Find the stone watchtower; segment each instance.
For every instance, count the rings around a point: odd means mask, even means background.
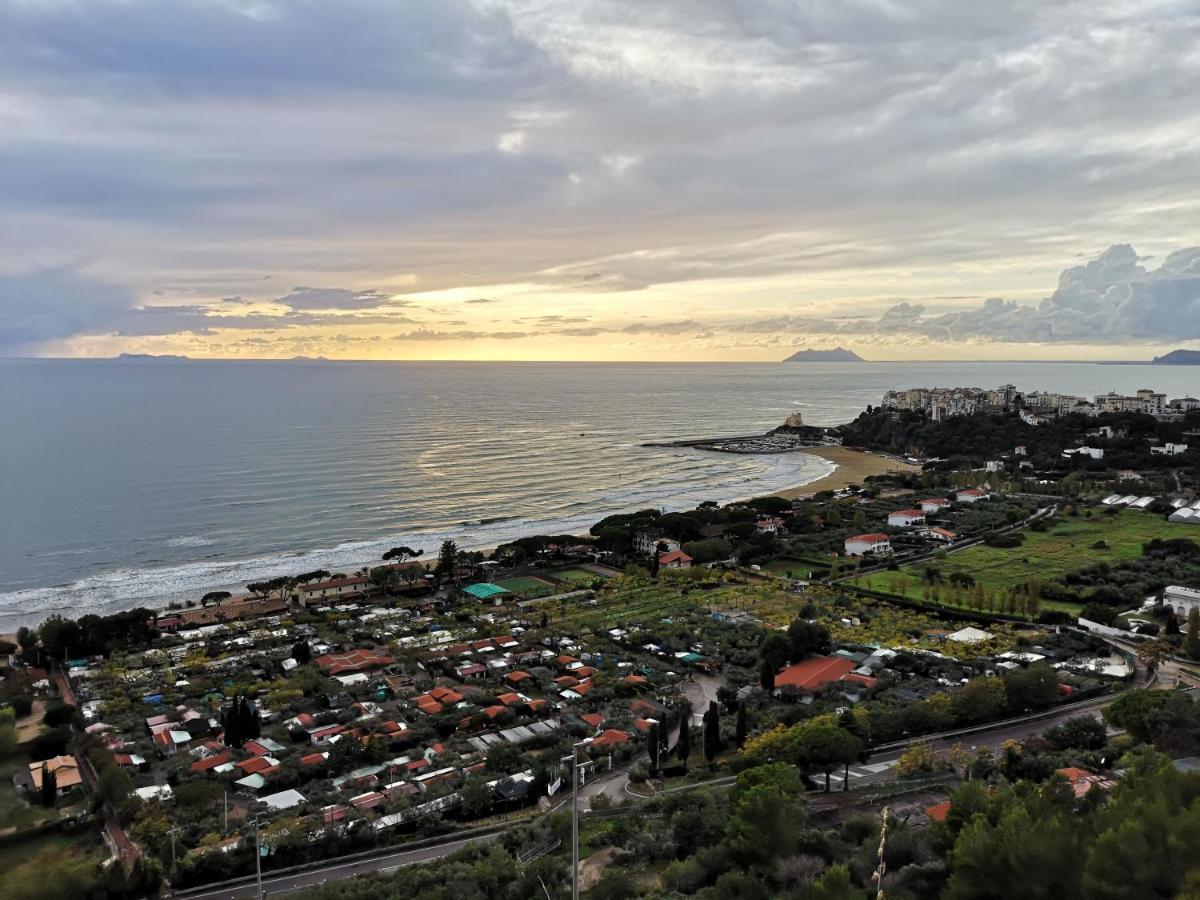
[[[800,428],[804,427],[802,415],[800,412],[795,412],[790,414],[785,421],[785,427],[792,428]]]

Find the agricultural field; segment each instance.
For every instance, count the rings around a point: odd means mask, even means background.
[[[945,579],[958,572],[967,573],[987,591],[1005,593],[1034,580],[1045,582],[1099,562],[1115,564],[1140,557],[1142,544],[1152,539],[1195,536],[1194,527],[1164,522],[1159,516],[1139,511],[1126,510],[1115,516],[1097,515],[1062,519],[1046,533],[1026,530],[1024,543],[1017,548],[1003,549],[980,545],[958,552],[947,553],[931,562],[894,571],[877,572],[854,579],[852,583],[869,589],[901,595],[920,601],[924,599],[924,573],[928,564],[938,568]],[[1042,608],[1076,611],[1076,606],[1043,601]]]

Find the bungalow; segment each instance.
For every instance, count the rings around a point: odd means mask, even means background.
[[[28,764],[29,776],[36,792],[40,792],[42,788],[43,776],[43,769],[53,774],[57,793],[61,795],[79,786],[83,782],[76,757],[69,755],[60,755],[49,759]]]
[[[784,524],[784,519],[773,517],[758,519],[756,524],[757,530],[761,533],[775,534],[783,528]]]
[[[397,661],[389,653],[365,649],[356,649],[349,652],[336,654],[330,653],[317,657],[314,661],[325,675],[334,676],[382,668],[393,664]]]
[[[929,498],[920,500],[919,505],[921,511],[926,514],[939,512],[951,505],[951,501],[945,498]]]
[[[947,543],[951,543],[957,540],[958,536],[955,532],[939,527],[930,527],[919,532],[920,535],[938,542]]]
[[[904,510],[900,510],[889,513],[887,519],[887,524],[892,527],[904,528],[921,525],[925,525],[925,515],[923,511],[919,509],[908,509]]]
[[[454,671],[457,678],[461,681],[476,681],[484,679],[487,674],[487,670],[484,665],[477,663],[469,663],[456,667]]]
[[[775,676],[775,687],[779,690],[788,690],[811,693],[830,683],[841,681],[853,671],[857,665],[855,661],[844,657],[836,656],[815,656],[784,668]]]
[[[506,674],[503,679],[511,686],[517,688],[527,685],[533,681],[533,676],[528,672],[521,670],[517,670]]]
[[[892,549],[888,535],[881,533],[866,534],[847,537],[844,543],[845,555],[850,556],[881,555],[891,553]]]
[[[614,748],[631,742],[631,737],[627,732],[617,729],[607,729],[598,736],[593,739],[588,745],[589,749],[606,750],[610,751]]]
[[[297,587],[296,594],[301,604],[305,606],[311,601],[325,598],[349,596],[366,592],[371,584],[370,579],[365,576],[348,577],[308,583]]]
[[[956,500],[960,502],[973,503],[982,500],[988,499],[989,495],[988,491],[977,488],[963,489],[956,492]]]
[[[283,810],[293,808],[306,802],[306,798],[298,791],[294,789],[289,789],[279,792],[259,798],[261,802],[265,804],[272,810]]]
[[[688,569],[692,567],[693,562],[693,558],[681,550],[676,550],[659,554],[658,559],[660,568],[674,569]]]
[[[1151,446],[1151,454],[1166,455],[1180,455],[1187,452],[1188,448],[1188,444],[1184,443],[1179,443],[1167,442],[1160,446]]]

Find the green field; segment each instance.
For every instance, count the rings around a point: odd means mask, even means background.
[[[550,582],[542,579],[530,576],[520,576],[500,581],[496,581],[497,585],[523,598],[530,598],[549,595],[558,592],[559,588]]]
[[[603,580],[607,577],[594,572],[579,568],[571,568],[550,573],[556,578],[564,580],[576,585],[589,585],[598,580]]]
[[[1154,538],[1170,538],[1194,535],[1195,531],[1189,526],[1165,522],[1157,516],[1139,511],[1127,510],[1116,516],[1101,515],[1063,519],[1048,532],[1025,531],[1025,542],[1018,548],[1002,549],[980,545],[913,567],[905,567],[895,572],[877,572],[854,579],[853,584],[922,601],[925,587],[923,575],[927,565],[934,565],[946,579],[954,572],[966,572],[987,590],[1005,592],[1035,579],[1045,582],[1099,562],[1115,564],[1140,557],[1142,544]],[[1074,605],[1043,602],[1043,608],[1075,611]],[[1098,541],[1104,541],[1107,547],[1095,547]]]

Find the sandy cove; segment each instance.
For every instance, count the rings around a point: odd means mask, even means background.
[[[820,457],[836,465],[835,472],[807,484],[777,492],[777,496],[792,499],[821,491],[842,489],[852,484],[861,485],[867,476],[884,474],[888,472],[919,472],[920,467],[888,456],[841,447],[820,447],[802,451]]]

